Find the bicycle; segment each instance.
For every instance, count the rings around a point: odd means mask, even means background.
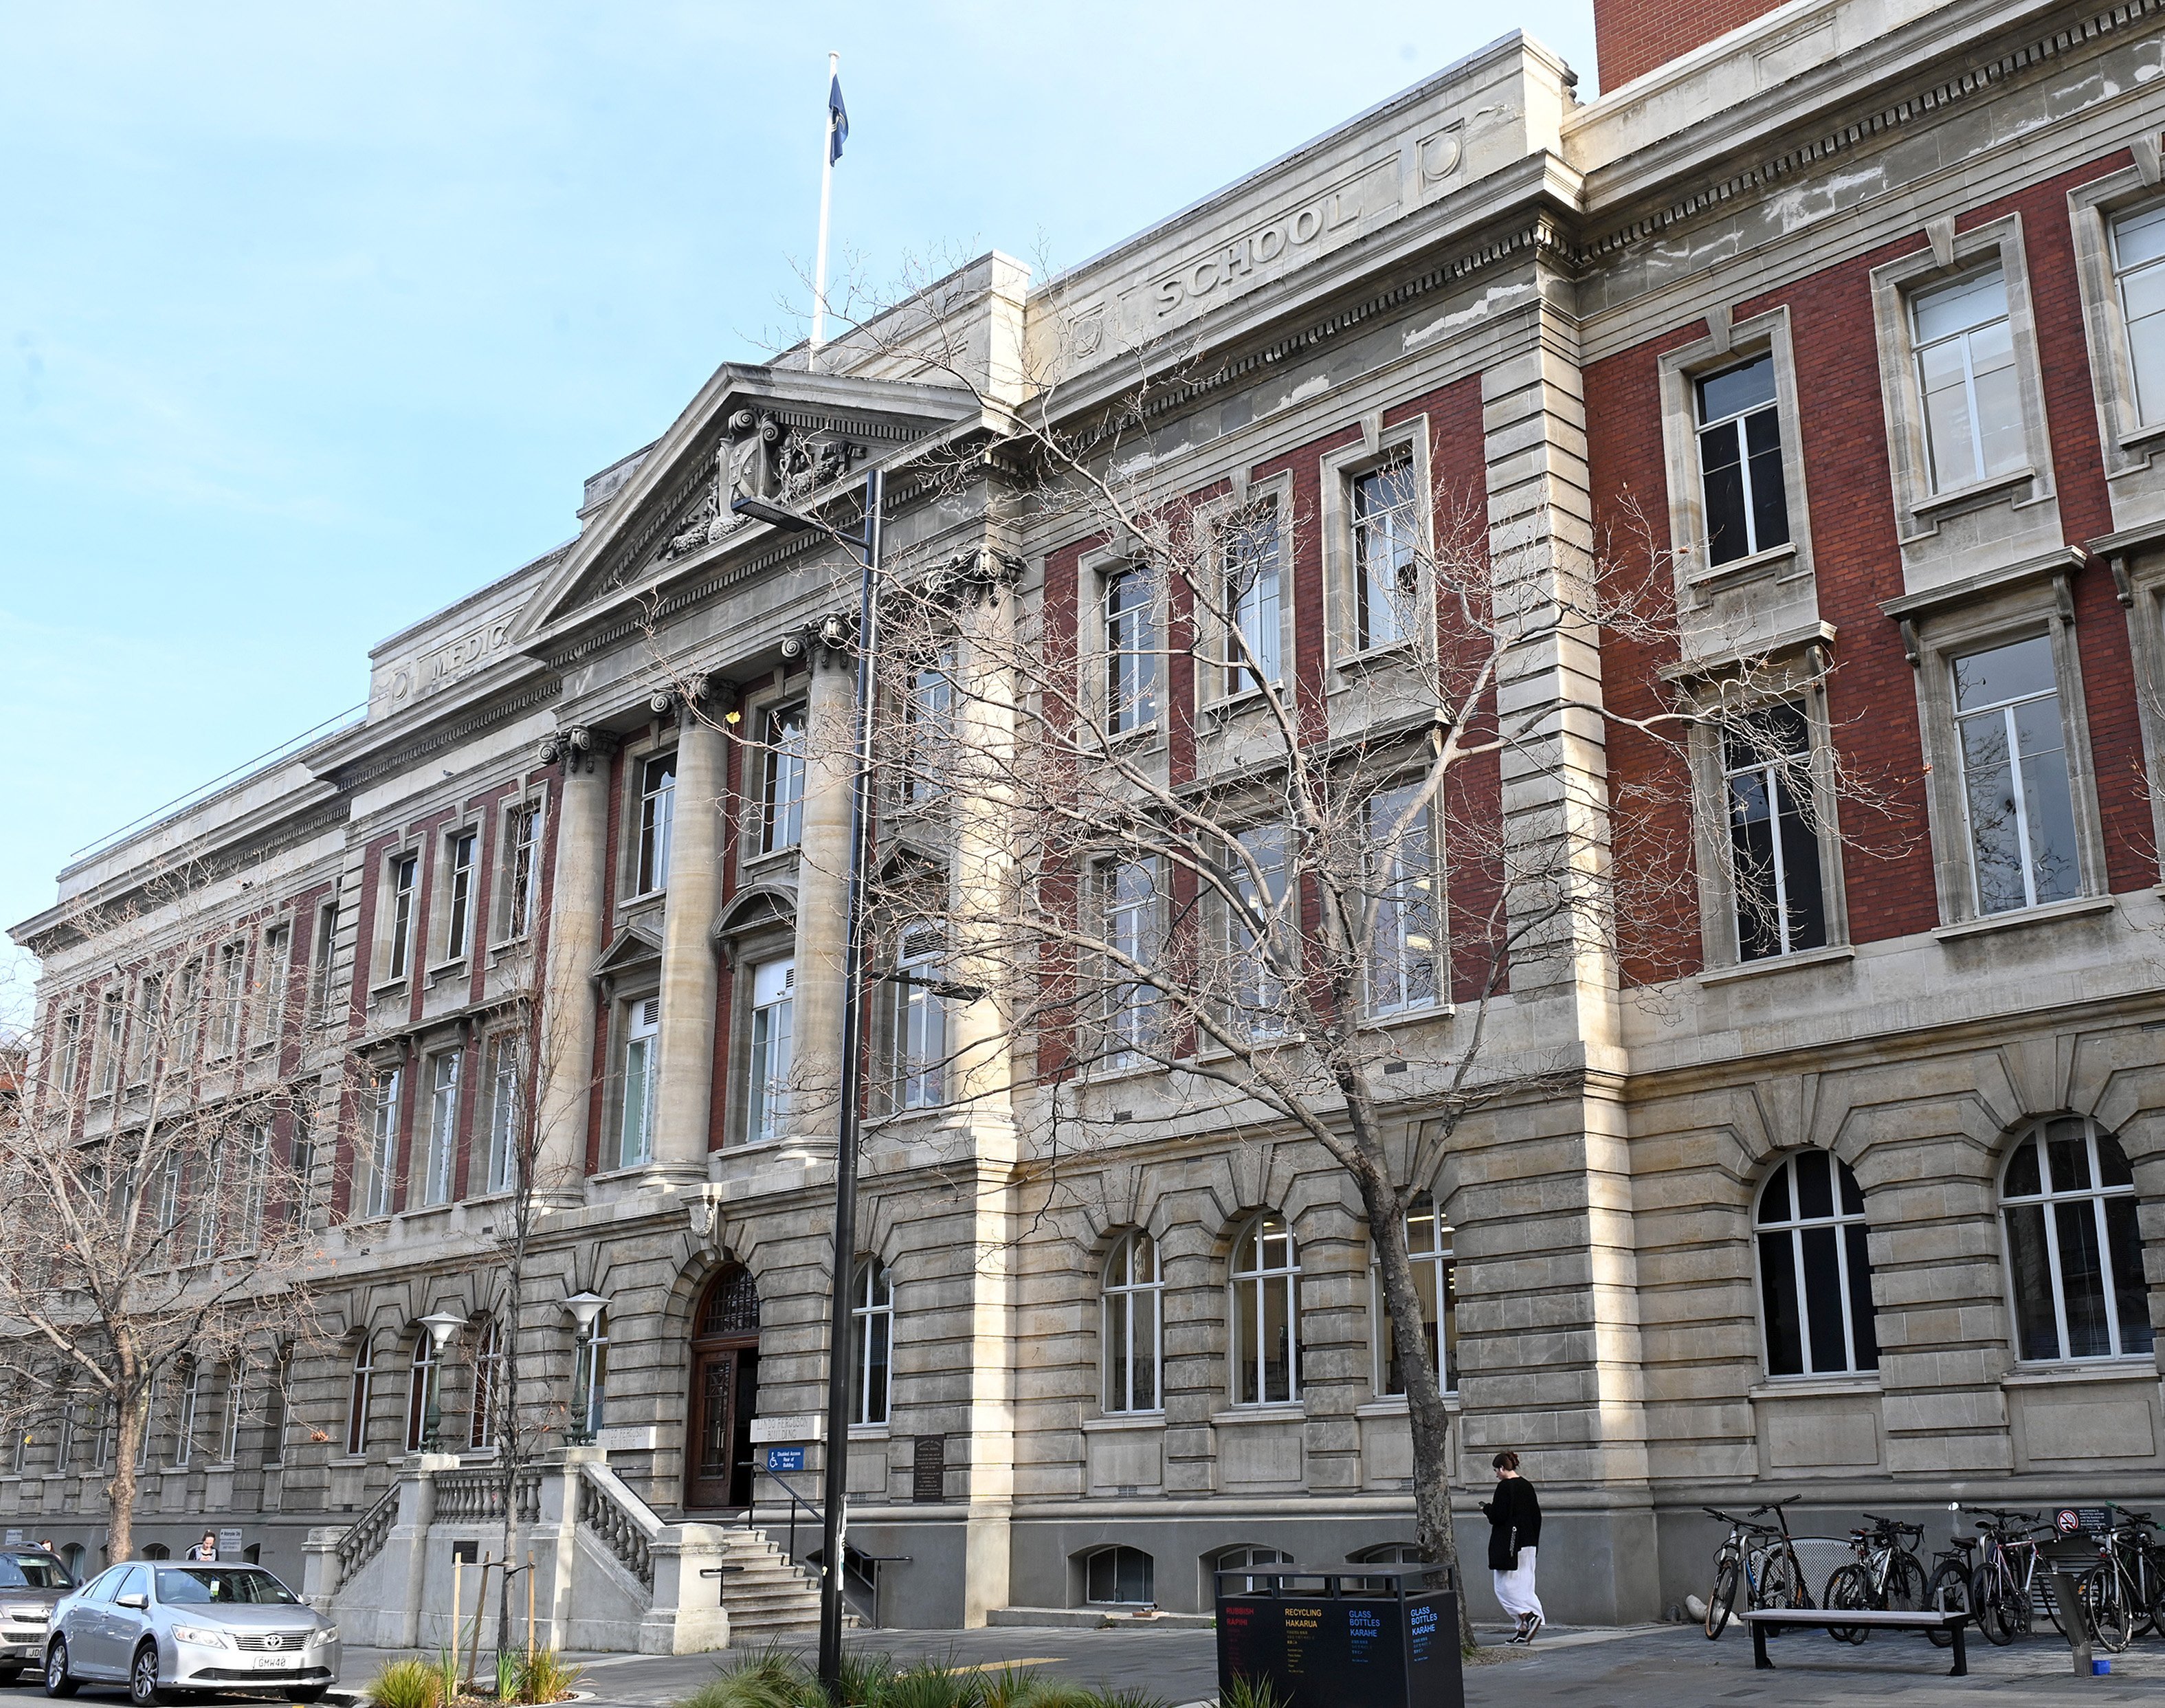
[[[1975,1570],[1975,1554],[1979,1537],[1957,1534],[1950,1537],[1950,1547],[1936,1552],[1932,1568],[1925,1581],[1926,1605],[1943,1610],[1968,1612],[1971,1608],[1971,1585]],[[1952,1634],[1941,1630],[1927,1632],[1929,1641],[1936,1647],[1946,1647],[1952,1644]],[[1960,1513],[1960,1503],[1950,1503],[1950,1511]]]
[[[1903,1539],[1911,1537],[1921,1543],[1923,1526],[1867,1513],[1872,1527],[1849,1531],[1857,1561],[1839,1568],[1829,1576],[1823,1595],[1823,1605],[1828,1609],[1921,1610],[1926,1603],[1924,1567]],[[1853,1644],[1862,1643],[1869,1635],[1868,1627],[1829,1626],[1834,1640]]]
[[[1969,1602],[1978,1629],[1994,1646],[2006,1646],[2031,1629],[2037,1599],[2037,1541],[2040,1515],[2012,1510],[1979,1507],[1969,1510],[1979,1515],[1978,1558],[1969,1587]],[[2046,1596],[2045,1605],[2056,1626],[2060,1623],[2057,1608]]]
[[[1701,1509],[1731,1528],[1717,1550],[1714,1584],[1704,1623],[1708,1639],[1717,1639],[1729,1621],[1740,1584],[1745,1589],[1748,1610],[1767,1607],[1809,1608],[1812,1604],[1787,1526],[1785,1508],[1803,1497],[1795,1494],[1782,1501],[1757,1506],[1741,1516],[1709,1508]],[[1753,1522],[1760,1514],[1773,1513],[1775,1524]]]
[[[2125,1651],[2140,1628],[2157,1629],[2161,1615],[2165,1615],[2165,1551],[2155,1539],[2157,1527],[2149,1515],[2110,1505],[2107,1510],[2120,1515],[2100,1543],[2100,1563],[2084,1573],[2078,1582],[2084,1608],[2099,1643],[2115,1654]]]

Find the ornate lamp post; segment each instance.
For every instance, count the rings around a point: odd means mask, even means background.
[[[594,1323],[608,1302],[607,1298],[586,1290],[562,1300],[563,1309],[572,1317],[576,1329],[573,1400],[572,1423],[566,1433],[566,1442],[576,1446],[591,1444],[594,1436],[591,1420],[593,1375],[593,1332]]]
[[[429,1390],[425,1400],[424,1440],[427,1452],[440,1451],[441,1442],[440,1373],[443,1354],[452,1336],[464,1326],[464,1320],[448,1312],[439,1311],[420,1320],[420,1326],[428,1331],[434,1352],[428,1371]]]

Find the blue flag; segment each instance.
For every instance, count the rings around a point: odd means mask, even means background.
[[[831,80],[829,102],[830,120],[829,161],[830,165],[840,158],[849,132],[849,123],[837,73]]]

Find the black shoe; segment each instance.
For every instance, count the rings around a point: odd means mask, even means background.
[[[1540,1615],[1529,1616],[1521,1636],[1515,1640],[1523,1645],[1530,1647],[1535,1637],[1546,1622]]]

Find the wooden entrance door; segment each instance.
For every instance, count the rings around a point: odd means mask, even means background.
[[[686,1507],[696,1510],[746,1507],[751,1504],[754,1470],[751,1428],[757,1405],[758,1299],[751,1278],[741,1267],[731,1266],[710,1284],[695,1315],[690,1362]]]

